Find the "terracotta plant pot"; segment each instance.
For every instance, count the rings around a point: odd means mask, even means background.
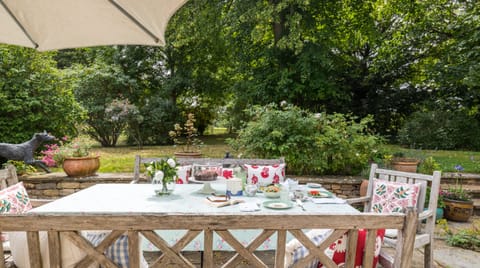
[[[416,173],[418,165],[420,161],[416,159],[412,158],[396,158],[392,160],[391,164],[393,169],[396,170],[400,171]]]
[[[201,152],[175,152],[174,154],[176,158],[201,158],[202,154]]]
[[[473,213],[473,207],[474,209],[473,201],[462,201],[449,199],[445,198],[444,200],[445,206],[444,213],[444,217],[449,220],[461,222],[465,222],[469,220],[470,217]]]
[[[367,193],[369,180],[362,180],[362,182],[360,186],[359,191],[360,196],[366,196]]]
[[[63,169],[69,177],[78,177],[91,176],[95,174],[99,168],[100,164],[99,156],[94,156],[90,157],[77,157],[65,158],[63,165]]]

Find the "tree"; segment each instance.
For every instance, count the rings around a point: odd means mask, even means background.
[[[118,116],[111,115],[112,107],[116,101],[122,101],[126,100],[123,94],[130,91],[134,86],[127,75],[125,76],[118,66],[105,64],[104,62],[98,61],[92,65],[87,67],[78,65],[74,74],[79,77],[75,84],[75,97],[87,111],[88,117],[86,121],[88,125],[85,130],[87,134],[99,142],[102,146],[109,147],[115,146],[121,134],[125,127],[125,120],[117,120]]]
[[[77,134],[77,127],[82,121],[84,111],[74,98],[70,81],[64,72],[57,70],[53,58],[55,52],[39,53],[32,49],[0,45],[0,119],[0,141],[12,143],[20,143],[31,138],[34,133],[46,130],[56,136],[73,136]]]

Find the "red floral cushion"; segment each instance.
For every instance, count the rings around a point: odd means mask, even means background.
[[[325,250],[326,255],[331,257],[334,262],[338,265],[344,265],[346,260],[347,236],[348,238],[347,232],[342,237],[335,242],[330,245],[330,247]],[[357,244],[355,260],[355,267],[362,267],[366,238],[367,231],[361,228],[358,233],[358,237]],[[381,247],[385,233],[385,229],[379,229],[377,232],[377,236],[375,244],[375,251],[373,264],[373,268],[377,266]],[[324,267],[320,262],[317,267]]]
[[[190,165],[184,165],[186,166],[181,166],[177,167],[177,176],[176,183],[179,184],[186,184],[190,181],[187,179],[191,176],[191,172],[192,166]]]
[[[247,175],[246,177],[247,183],[259,184],[261,186],[265,186],[271,184],[276,184],[284,181],[285,177],[285,164],[279,164],[263,166],[257,165],[253,165],[245,164],[244,167],[246,169]]]

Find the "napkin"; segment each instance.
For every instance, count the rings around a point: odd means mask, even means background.
[[[346,203],[346,200],[337,197],[334,197],[330,198],[311,198],[312,202],[316,204],[342,204]]]
[[[249,202],[247,203],[243,203],[239,205],[239,207],[240,211],[247,212],[251,212],[260,210],[260,208],[257,203]]]

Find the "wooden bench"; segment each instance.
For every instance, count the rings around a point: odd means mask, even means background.
[[[283,157],[276,159],[255,159],[233,158],[177,158],[177,162],[181,165],[190,165],[197,164],[202,165],[211,164],[232,165],[256,164],[257,165],[266,165],[281,164],[286,162]],[[133,182],[136,182],[140,181],[140,175],[142,166],[146,163],[148,163],[161,160],[163,158],[145,158],[137,155],[135,156],[134,173],[134,177]]]
[[[302,263],[303,264],[314,258],[318,258],[326,267],[338,267],[325,255],[324,250],[346,232],[348,232],[346,267],[353,267],[359,229],[368,229],[363,260],[363,267],[371,267],[375,250],[376,229],[398,229],[400,234],[395,253],[395,267],[411,267],[414,239],[417,222],[417,212],[409,208],[406,214],[390,214],[386,215],[367,213],[343,214],[321,214],[307,213],[296,215],[274,215],[266,213],[235,215],[226,213],[204,215],[198,214],[152,213],[147,215],[138,213],[120,214],[85,213],[80,214],[64,213],[53,213],[14,215],[0,215],[0,232],[23,231],[27,233],[28,249],[32,268],[41,267],[42,259],[40,252],[39,231],[47,231],[49,254],[50,268],[62,268],[60,253],[62,241],[59,236],[65,237],[87,255],[76,267],[86,267],[94,261],[106,267],[118,267],[104,255],[103,251],[121,235],[128,235],[130,268],[140,267],[140,258],[141,236],[150,241],[164,253],[154,262],[153,267],[162,267],[162,261],[168,261],[178,267],[195,267],[192,263],[182,255],[182,249],[198,235],[203,235],[204,247],[203,267],[214,267],[213,234],[216,233],[232,246],[237,253],[222,266],[224,267],[234,267],[244,259],[253,267],[268,267],[265,263],[255,255],[254,250],[273,234],[277,233],[277,242],[275,256],[275,267],[285,267],[286,235],[288,231],[311,252]],[[264,230],[248,245],[242,245],[229,231],[235,229],[260,229]],[[97,247],[92,246],[80,233],[81,230],[113,230]],[[335,229],[332,234],[317,246],[306,236],[302,229],[324,229],[322,228]],[[155,232],[155,230],[184,229],[188,231],[181,239],[171,246]],[[4,264],[0,262],[0,268],[4,268]],[[3,252],[0,247],[0,254],[3,258]]]

